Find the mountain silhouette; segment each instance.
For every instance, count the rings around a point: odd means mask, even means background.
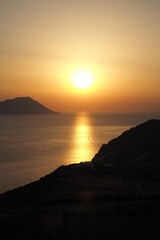
[[[0,224],[1,228],[0,233],[1,239],[52,239],[56,240],[65,239],[75,240],[80,239],[86,240],[90,239],[95,240],[99,239],[103,240],[107,239],[148,240],[152,239],[156,240],[160,240],[160,229],[159,225],[160,213],[160,147],[160,120],[151,120],[125,132],[117,138],[102,146],[100,150],[90,164],[86,163],[73,164],[66,166],[62,166],[39,180],[0,195]],[[107,165],[113,164],[113,171],[105,170]],[[130,174],[131,169],[136,173],[140,171],[138,177],[134,175]],[[142,171],[150,173],[145,176]],[[118,173],[116,169],[120,170]]]
[[[160,120],[150,120],[133,128],[123,133],[118,137],[103,145],[102,146],[99,151],[95,156],[92,161],[95,166],[99,166],[102,165],[115,168],[120,170],[142,172],[146,172],[154,174],[159,175],[160,171]]]
[[[54,111],[47,108],[38,102],[29,97],[17,97],[19,98],[10,99],[0,102],[0,114],[55,114],[58,113]]]

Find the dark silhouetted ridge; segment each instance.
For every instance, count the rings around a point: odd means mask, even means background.
[[[103,240],[107,239],[111,240],[140,240],[160,240],[160,180],[159,176],[160,170],[160,120],[151,120],[125,132],[122,135],[103,146],[90,164],[86,163],[72,164],[68,166],[61,166],[57,170],[35,182],[0,195],[0,239],[9,240],[9,239],[24,240],[33,239],[37,240],[48,239],[61,240],[59,239],[74,240],[82,239],[85,240]],[[139,176],[130,174],[131,168],[136,174],[139,170]],[[106,170],[107,166],[114,165],[112,171]],[[143,171],[150,173],[146,175],[142,175]],[[149,177],[157,174],[157,178]],[[122,170],[117,172],[116,169]]]
[[[154,119],[146,122],[130,129],[130,130],[126,131],[116,138],[112,140],[107,144],[102,145],[99,151],[93,159],[92,162],[96,165],[104,165],[112,167],[119,169],[142,172],[150,172],[154,173],[158,175],[160,172],[160,120],[154,120]]]
[[[0,102],[0,114],[54,114],[58,113],[47,108],[38,102],[29,97],[20,97],[13,99],[9,99],[2,102]]]

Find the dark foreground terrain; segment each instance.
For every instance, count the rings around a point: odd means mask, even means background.
[[[69,239],[73,240],[80,239],[98,239],[147,240],[160,239],[160,173],[158,168],[160,159],[158,149],[159,143],[154,142],[154,152],[157,148],[156,156],[156,160],[152,153],[152,140],[147,147],[148,151],[152,154],[144,155],[145,148],[143,144],[143,151],[140,151],[138,144],[138,150],[136,150],[136,146],[134,141],[133,141],[137,162],[134,157],[132,162],[136,162],[136,166],[132,168],[126,164],[127,154],[131,154],[120,147],[118,151],[122,150],[124,156],[119,155],[120,159],[125,159],[125,168],[119,168],[117,162],[117,144],[115,149],[116,155],[113,167],[108,160],[107,156],[111,156],[105,146],[104,158],[101,149],[100,152],[92,162],[62,166],[52,173],[37,181],[20,188],[5,193],[0,196],[0,239]],[[156,124],[156,129],[150,132],[156,131],[155,137],[159,134],[158,130],[160,121],[153,120],[146,124],[140,125],[143,130],[145,126],[144,139],[151,137],[149,129]],[[147,156],[146,160],[150,165],[147,164],[143,170],[141,160],[145,163],[144,156]],[[139,150],[143,157],[137,158]],[[101,160],[101,164],[97,164],[99,156]],[[137,136],[137,127],[134,132]],[[110,151],[114,152],[112,146]],[[124,133],[122,136],[124,142]]]

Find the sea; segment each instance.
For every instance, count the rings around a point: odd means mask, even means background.
[[[46,175],[52,172],[60,166],[87,161],[91,161],[102,145],[107,143],[112,139],[117,137],[125,131],[143,122],[153,118],[160,119],[160,113],[152,113],[112,114],[96,114],[81,113],[77,114],[66,114],[44,115],[0,115],[0,193],[16,188],[37,180]]]

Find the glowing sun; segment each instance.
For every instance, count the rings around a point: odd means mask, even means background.
[[[90,87],[93,83],[93,76],[90,72],[86,71],[79,71],[75,73],[74,72],[72,79],[75,86],[80,89],[86,89]]]

